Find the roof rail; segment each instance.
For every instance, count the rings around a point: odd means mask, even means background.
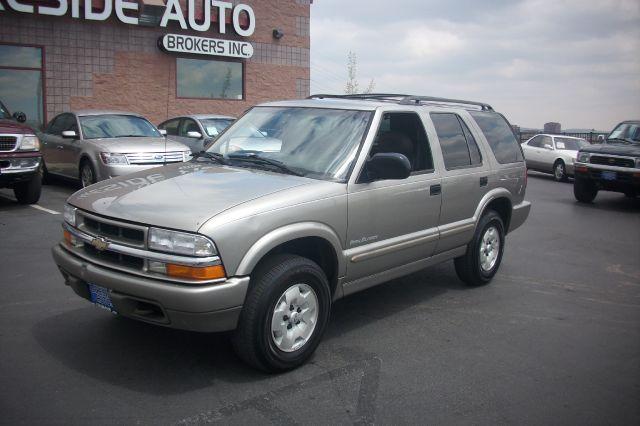
[[[325,99],[323,98],[335,99],[375,100],[389,102],[394,102],[403,105],[420,105],[424,103],[447,104],[469,105],[479,107],[484,111],[493,111],[493,108],[489,104],[478,102],[444,98],[425,96],[421,96],[401,94],[370,93],[372,94],[357,94],[343,95],[321,94],[312,95],[307,99]]]

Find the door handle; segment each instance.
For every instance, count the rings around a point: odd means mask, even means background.
[[[486,177],[480,177],[480,187],[487,186],[488,182],[488,177],[484,176]]]
[[[435,185],[431,185],[430,188],[430,195],[432,196],[441,194],[442,190],[440,183]]]

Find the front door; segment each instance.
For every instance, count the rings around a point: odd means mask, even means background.
[[[384,114],[369,156],[384,152],[396,152],[406,155],[412,166],[412,175],[405,180],[385,180],[369,182],[362,176],[348,187],[347,280],[351,281],[385,271],[389,269],[430,257],[436,247],[441,198],[440,193],[440,177],[434,169],[430,146],[421,118],[414,112],[391,112]]]

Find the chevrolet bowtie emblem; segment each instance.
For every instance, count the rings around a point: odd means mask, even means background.
[[[102,251],[106,250],[109,246],[109,241],[106,239],[102,237],[96,237],[98,238],[94,238],[91,242],[91,245],[95,248],[100,251]]]

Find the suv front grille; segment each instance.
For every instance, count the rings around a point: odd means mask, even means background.
[[[13,151],[16,147],[17,141],[17,137],[13,136],[0,136],[0,151]]]
[[[103,237],[110,241],[139,248],[145,248],[146,232],[146,227],[128,224],[115,221],[88,214],[78,210],[77,215],[78,228],[88,234],[95,237]]]
[[[100,251],[88,244],[84,244],[83,250],[86,255],[100,262],[119,267],[138,270],[142,271],[144,267],[144,259],[133,256],[126,255],[107,250],[105,251]]]
[[[635,166],[635,162],[633,159],[616,157],[596,156],[591,156],[590,161],[592,164],[607,165],[611,166],[632,168]]]
[[[169,152],[147,153],[125,154],[129,164],[136,165],[151,165],[169,163],[184,162],[184,154],[180,150],[175,152]]]

